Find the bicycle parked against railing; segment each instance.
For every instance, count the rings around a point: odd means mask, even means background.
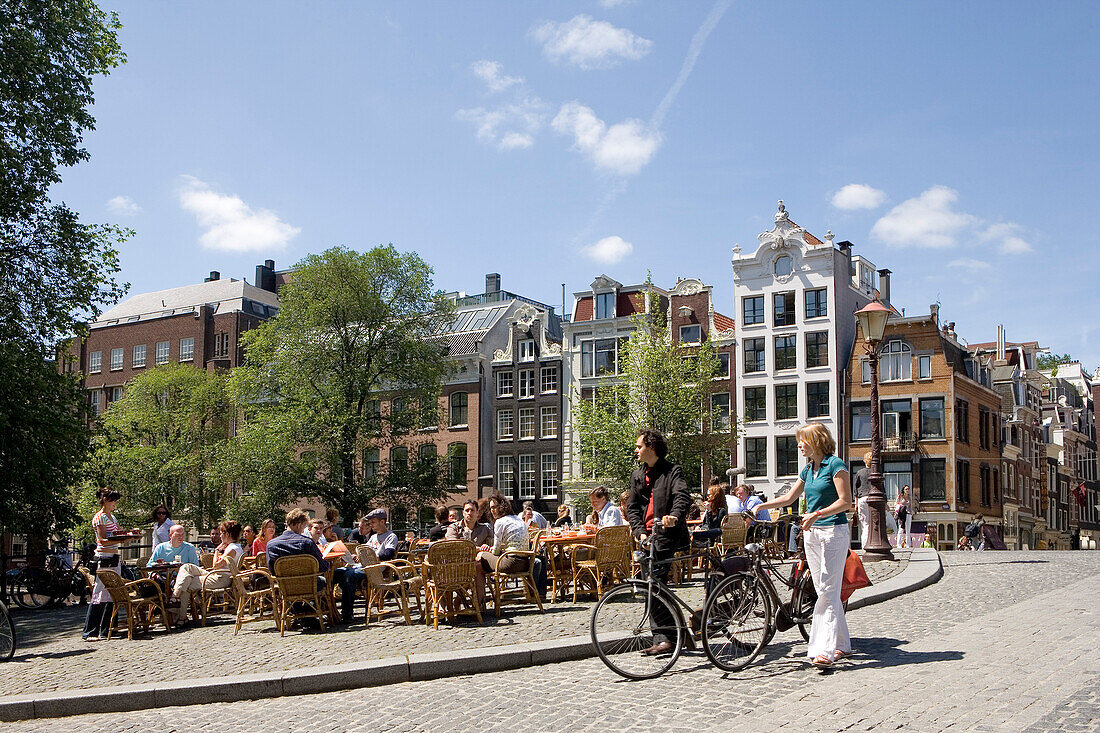
[[[72,552],[63,547],[46,553],[44,567],[26,567],[12,570],[8,572],[9,595],[12,601],[21,608],[34,609],[66,600],[73,595],[77,596],[81,605],[85,604],[90,591],[84,576],[80,571],[80,566],[87,566],[92,556],[90,549],[81,550],[79,562],[74,565],[71,559]]]
[[[9,661],[14,655],[16,647],[16,633],[14,623],[7,607],[0,599],[0,661]]]

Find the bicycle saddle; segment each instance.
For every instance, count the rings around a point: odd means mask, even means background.
[[[761,553],[764,549],[760,543],[749,543],[744,546],[744,550],[748,553],[753,555]]]

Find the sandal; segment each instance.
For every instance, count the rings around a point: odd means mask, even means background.
[[[839,649],[834,651],[834,661],[839,661],[844,658],[850,656],[850,652],[845,652]]]
[[[811,662],[813,665],[822,668],[826,668],[831,666],[834,662],[828,656],[824,654],[820,654],[813,658]]]

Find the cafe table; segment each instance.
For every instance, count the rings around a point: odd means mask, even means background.
[[[572,558],[568,548],[580,544],[591,544],[595,537],[595,532],[579,531],[567,531],[560,535],[544,534],[540,537],[540,543],[546,548],[548,560],[548,578],[551,582],[550,601],[557,602],[559,589],[564,597],[572,580]]]

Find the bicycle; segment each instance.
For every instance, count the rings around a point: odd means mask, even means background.
[[[9,571],[10,598],[21,608],[32,610],[63,601],[73,595],[78,596],[81,605],[86,604],[89,591],[84,575],[80,571],[80,566],[87,566],[92,553],[87,549],[80,551],[80,560],[74,565],[70,559],[71,554],[66,548],[59,548],[45,554],[45,567],[25,567]]]
[[[0,662],[4,661],[8,661],[13,658],[17,643],[15,626],[8,609],[1,599],[0,602]]]
[[[735,672],[750,664],[771,640],[776,632],[797,625],[804,639],[809,640],[809,630],[817,597],[806,561],[802,535],[800,531],[797,540],[797,551],[787,578],[765,553],[760,542],[745,544],[748,569],[728,575],[708,596],[702,615],[702,638],[704,650],[711,662],[724,671]],[[800,524],[800,515],[788,514],[775,521],[756,521],[758,539],[771,533],[783,523]],[[788,601],[781,600],[776,580],[791,591]]]
[[[702,553],[677,556],[658,562],[655,558],[655,544],[652,537],[648,541],[648,553],[634,551],[634,558],[641,567],[641,577],[629,579],[607,591],[593,609],[590,624],[591,639],[598,656],[609,669],[626,678],[637,680],[658,677],[674,665],[682,652],[685,641],[695,636],[680,610],[685,609],[689,615],[697,613],[667,585],[653,578],[652,569],[658,565],[707,558],[704,568],[704,587],[709,587],[711,566],[725,572],[709,548]],[[641,652],[653,645],[655,634],[674,640],[672,650],[665,654],[651,656]],[[661,527],[661,517],[654,518],[654,533]]]

